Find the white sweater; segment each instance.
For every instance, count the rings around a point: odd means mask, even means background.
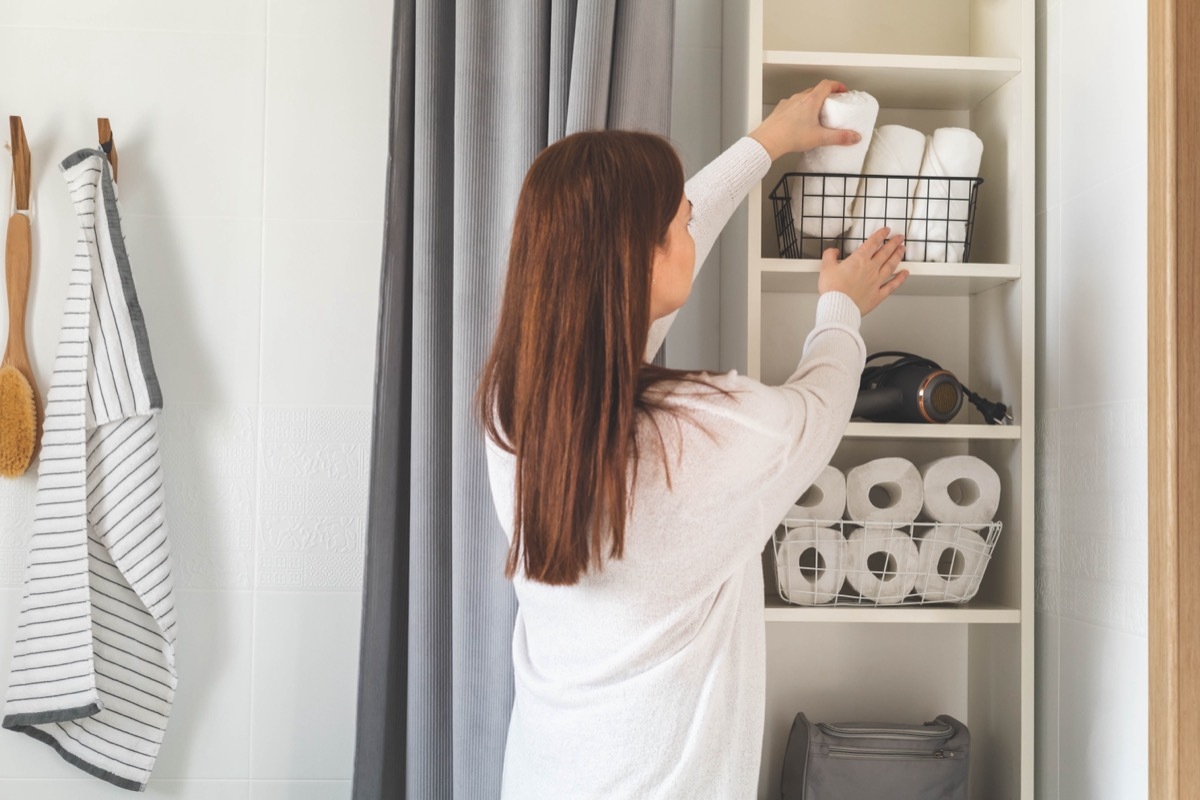
[[[641,456],[622,560],[607,560],[571,587],[553,587],[516,577],[513,582],[519,603],[513,641],[516,696],[507,740],[502,795],[512,800],[561,799],[752,798],[757,792],[765,704],[764,595],[760,554],[776,526],[832,457],[849,419],[865,357],[858,310],[848,295],[827,292],[818,302],[816,322],[797,370],[783,386],[770,387],[735,373],[711,376],[711,383],[733,392],[732,398],[689,384],[667,387],[669,402],[685,410],[689,423],[658,419],[669,451],[672,488],[668,489],[651,420],[643,419],[638,432]],[[757,141],[744,137],[687,183],[685,192],[695,207],[689,229],[695,239],[697,270],[737,205],[766,173],[771,161]],[[515,459],[488,442],[488,468],[499,519],[511,541]],[[653,326],[649,353],[657,351],[671,320]]]

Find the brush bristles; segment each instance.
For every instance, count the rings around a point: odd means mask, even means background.
[[[37,438],[36,407],[32,387],[21,372],[13,366],[5,366],[0,369],[0,475],[7,477],[17,477],[25,473],[31,463]]]

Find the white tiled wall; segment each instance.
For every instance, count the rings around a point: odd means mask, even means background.
[[[1146,202],[1146,5],[1118,0],[1044,0],[1038,8],[1039,75],[1038,334],[1039,471],[1037,481],[1038,797],[1047,800],[1131,800],[1147,797],[1147,635]]]
[[[35,276],[30,311],[32,353],[45,386],[56,343],[75,222],[56,163],[74,149],[95,144],[95,117],[109,116],[117,139],[125,232],[166,403],[163,427],[169,513],[178,587],[180,685],[171,725],[147,797],[180,800],[341,800],[350,796],[378,281],[383,229],[392,0],[210,0],[204,3],[163,3],[156,0],[2,0],[0,9],[0,116],[22,114],[33,157],[35,185]],[[29,738],[0,730],[0,797],[85,800],[128,796],[78,771]],[[0,689],[5,681],[32,504],[33,477],[0,482]],[[0,186],[9,186],[9,161],[0,157]]]

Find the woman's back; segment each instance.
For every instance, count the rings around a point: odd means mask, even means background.
[[[775,155],[822,144],[851,144],[857,134],[820,128],[816,117],[824,96],[846,88],[829,82],[782,102],[754,135],[740,140],[681,188],[681,167],[670,148],[625,132],[578,134],[549,148],[531,170],[519,204],[501,322],[479,393],[492,492],[510,547],[509,569],[520,605],[512,641],[516,695],[505,757],[503,796],[510,798],[753,798],[760,762],[765,681],[763,585],[759,555],[780,519],[831,459],[851,414],[866,353],[859,331],[861,316],[903,283],[901,237],[887,243],[884,228],[842,263],[827,253],[821,271],[816,321],[795,374],[779,388],[732,374],[692,375],[648,367],[698,270],[736,206],[765,175]]]
[[[757,783],[764,701],[763,585],[759,554],[780,518],[830,458],[846,422],[865,352],[855,330],[857,311],[837,320],[839,298],[825,302],[826,326],[815,331],[800,370],[785,387],[770,387],[736,375],[708,376],[709,386],[686,383],[665,387],[664,408],[639,419],[640,457],[622,559],[607,559],[572,586],[552,586],[513,576],[519,607],[513,646],[516,694],[505,764],[505,797],[629,798],[751,796]],[[514,456],[490,444],[487,461],[500,517],[511,537]]]

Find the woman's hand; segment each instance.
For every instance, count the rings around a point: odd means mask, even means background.
[[[763,145],[772,160],[791,152],[803,152],[819,146],[856,144],[862,139],[855,131],[824,128],[820,123],[819,116],[823,103],[830,94],[846,92],[848,87],[836,81],[824,80],[816,86],[781,101],[764,121],[749,135]]]
[[[870,237],[849,257],[839,262],[837,248],[824,251],[818,282],[818,292],[839,291],[851,297],[858,307],[862,315],[866,315],[900,287],[910,274],[908,270],[896,271],[905,253],[903,237],[898,235],[887,239],[891,229],[882,228]]]

